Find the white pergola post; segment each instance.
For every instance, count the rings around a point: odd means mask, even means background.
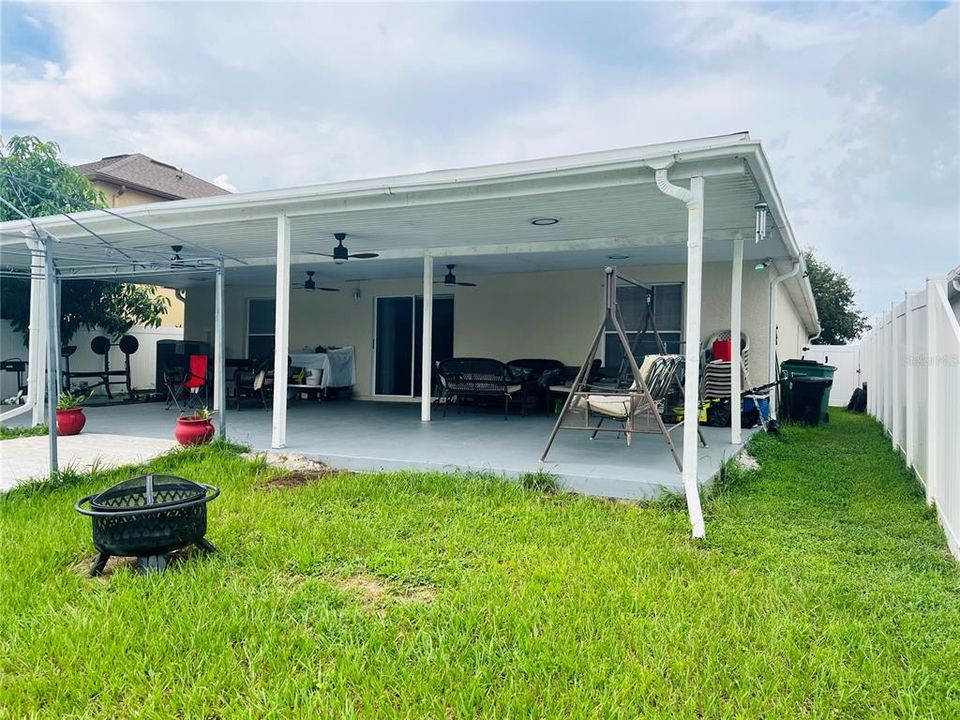
[[[433,257],[427,252],[423,258],[423,300],[422,323],[422,352],[421,375],[421,422],[431,422],[432,383],[432,328],[433,306]]]
[[[218,436],[225,439],[226,435],[226,405],[225,320],[225,289],[224,264],[222,259],[215,275],[215,318],[214,341],[214,396],[213,401],[214,409],[217,413],[218,425]]]
[[[741,415],[742,405],[740,398],[742,389],[741,384],[742,371],[741,328],[742,284],[743,262],[743,237],[737,237],[733,242],[732,274],[731,281],[731,317],[730,321],[731,337],[731,444],[738,445],[742,443]]]
[[[286,429],[289,338],[290,274],[290,247],[291,241],[290,222],[285,212],[277,217],[276,291],[275,340],[273,402],[272,448],[279,449],[285,447]]]
[[[57,437],[56,413],[59,396],[59,377],[56,370],[58,364],[59,342],[59,316],[57,312],[57,290],[56,273],[53,250],[53,239],[49,235],[43,239],[45,276],[47,293],[46,302],[46,315],[47,327],[46,336],[47,358],[47,412],[49,447],[50,477],[59,473]]]
[[[32,426],[44,424],[45,410],[43,401],[45,396],[44,383],[46,368],[47,327],[46,318],[46,275],[44,254],[45,250],[42,244],[36,240],[30,240],[29,244],[33,253],[31,268],[29,346],[28,351],[28,402],[32,404]]]

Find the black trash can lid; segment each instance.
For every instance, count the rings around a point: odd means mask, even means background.
[[[201,498],[206,494],[206,489],[199,484],[178,476],[162,474],[152,474],[132,478],[112,486],[91,499],[90,504],[92,508],[102,510],[122,510],[148,506],[155,507],[171,504],[178,504]]]

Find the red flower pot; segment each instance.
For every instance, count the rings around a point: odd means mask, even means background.
[[[202,418],[198,416],[186,416],[177,418],[177,424],[175,428],[175,437],[181,445],[197,445],[207,443],[213,438],[214,432],[214,426],[209,418]]]
[[[56,419],[57,433],[62,436],[70,436],[79,434],[83,428],[86,420],[83,411],[82,406],[68,409],[56,409]]]

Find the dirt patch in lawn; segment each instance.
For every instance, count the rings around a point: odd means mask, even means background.
[[[278,476],[265,483],[264,489],[268,491],[273,491],[291,489],[302,487],[311,482],[323,478],[329,471],[324,472],[310,471],[297,471]]]
[[[431,602],[436,597],[436,589],[430,586],[422,585],[409,587],[405,586],[395,586],[374,575],[366,573],[359,573],[346,577],[333,580],[335,586],[357,597],[364,608],[372,612],[382,612],[385,605],[389,603],[414,603],[425,604]]]
[[[331,474],[342,474],[342,471],[331,468],[321,461],[301,455],[270,452],[263,453],[248,453],[244,456],[252,460],[261,461],[269,468],[281,470],[285,472],[265,482],[263,489],[270,491],[293,489],[305,486],[309,483],[323,478]]]

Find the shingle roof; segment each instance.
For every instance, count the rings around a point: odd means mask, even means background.
[[[104,157],[99,160],[75,166],[77,171],[91,179],[119,184],[174,199],[185,199],[230,194],[227,190],[167,164],[160,162],[140,153]]]

